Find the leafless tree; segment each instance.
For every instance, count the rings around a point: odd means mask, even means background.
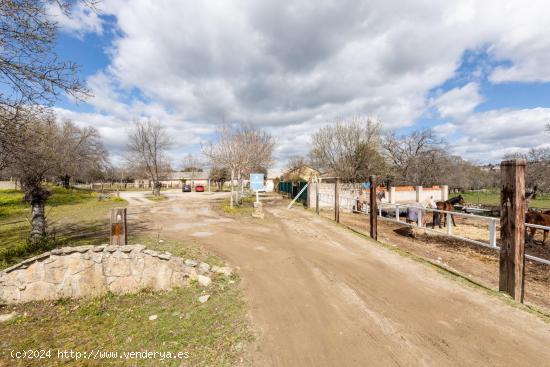
[[[382,141],[382,147],[385,155],[391,164],[394,172],[393,174],[397,180],[410,184],[425,185],[435,180],[434,174],[441,176],[441,168],[444,164],[448,156],[444,147],[444,142],[440,139],[429,129],[417,130],[409,134],[399,136],[394,132],[387,134]]]
[[[204,164],[198,156],[191,154],[187,154],[182,161],[182,171],[190,174],[192,182],[192,186],[194,187],[194,181],[198,176],[200,172],[203,172],[203,168],[202,168]]]
[[[77,98],[85,97],[89,93],[77,77],[78,66],[72,62],[61,60],[56,53],[55,48],[58,25],[48,12],[53,1],[43,0],[2,0],[0,6],[0,83],[6,87],[7,92],[0,93],[0,107],[23,105],[41,105],[53,103],[60,93],[67,93]],[[55,2],[66,15],[70,13],[72,2],[59,0]],[[89,5],[94,6],[95,1],[88,1]]]
[[[345,181],[364,181],[370,175],[374,174],[379,175],[385,172],[386,167],[384,159],[379,152],[382,127],[381,123],[370,120],[355,119],[350,121],[338,121],[321,129],[313,135],[310,157],[314,165]]]
[[[128,153],[129,151],[128,162],[130,166],[142,168],[153,183],[153,194],[157,196],[160,195],[161,184],[160,179],[169,166],[166,155],[167,150],[172,146],[172,141],[167,132],[164,126],[149,119],[144,121],[136,121],[129,132]]]
[[[25,200],[31,204],[32,211],[31,218],[31,241],[37,241],[43,238],[46,233],[45,203],[50,195],[49,190],[41,184],[47,177],[51,179],[70,171],[72,167],[92,167],[107,161],[106,152],[101,143],[99,135],[95,129],[91,128],[80,129],[70,122],[58,124],[53,113],[49,111],[40,110],[40,112],[18,112],[20,122],[10,140],[8,149],[11,153],[7,169],[12,176],[20,180],[25,196]]]
[[[290,171],[293,170],[297,169],[303,166],[308,165],[308,163],[307,159],[303,156],[299,155],[294,155],[289,157],[287,162],[286,169]]]
[[[203,153],[210,161],[213,167],[225,168],[229,170],[231,177],[231,193],[230,204],[232,208],[234,204],[234,183],[237,178],[242,185],[243,176],[251,173],[256,167],[268,167],[272,162],[272,156],[275,144],[275,140],[270,134],[248,125],[234,125],[224,124],[219,130],[214,141],[210,142],[203,147]]]
[[[60,176],[62,183],[65,188],[69,188],[70,178],[81,179],[95,175],[104,175],[108,168],[108,163],[106,159],[108,154],[104,147],[99,134],[95,128],[91,127],[80,128],[70,121],[65,121],[62,126],[64,137],[64,141],[68,142],[64,148],[72,152],[74,159],[64,165],[60,172]],[[90,159],[90,157],[96,157],[96,159]]]
[[[548,192],[550,189],[550,148],[534,148],[525,153],[519,153],[509,154],[504,157],[505,159],[522,158],[527,160],[526,173],[526,185],[532,187],[537,186],[539,190]]]
[[[45,109],[53,104],[60,94],[67,94],[77,99],[83,99],[90,94],[77,75],[78,67],[75,63],[60,59],[56,52],[56,39],[59,29],[58,25],[48,12],[52,4],[57,4],[64,14],[70,16],[71,8],[75,2],[67,0],[1,0],[0,5],[0,83],[3,87],[0,93],[0,171],[8,166],[9,158],[16,153],[9,151],[10,141],[17,138],[19,132],[19,125],[26,122],[29,118],[21,116],[21,109],[25,109],[24,115],[37,112],[39,106]],[[84,4],[95,10],[98,0],[85,0]],[[31,111],[28,106],[34,106]]]

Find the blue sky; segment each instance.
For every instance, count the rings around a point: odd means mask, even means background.
[[[281,5],[278,1],[192,2],[186,1],[104,0],[99,14],[78,6],[71,19],[58,15],[63,31],[58,40],[59,56],[82,65],[81,74],[95,96],[82,104],[62,99],[57,106],[60,117],[74,120],[79,124],[96,126],[103,136],[115,162],[120,162],[124,150],[126,129],[134,119],[151,118],[165,123],[176,143],[170,155],[176,164],[187,152],[199,152],[201,143],[209,138],[222,121],[248,122],[263,127],[277,137],[277,161],[279,170],[290,155],[307,154],[310,135],[323,125],[353,118],[373,118],[381,121],[386,129],[404,133],[419,128],[432,128],[448,141],[453,152],[478,162],[496,162],[506,153],[550,146],[550,136],[544,134],[544,124],[550,122],[550,37],[542,37],[550,20],[550,8],[544,1],[534,1],[528,9],[519,1],[456,2],[444,4],[435,0],[421,3],[410,1],[300,1]]]

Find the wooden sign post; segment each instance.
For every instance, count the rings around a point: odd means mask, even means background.
[[[340,208],[339,201],[339,178],[336,178],[335,183],[335,220],[338,224],[340,222],[339,215],[339,206]]]
[[[370,184],[370,237],[377,241],[377,214],[378,212],[376,198],[377,185],[376,176],[372,175],[369,180]]]
[[[523,302],[524,296],[524,268],[525,220],[525,215],[527,208],[525,196],[525,171],[526,161],[523,159],[514,159],[501,162],[501,179],[502,183],[501,200],[501,241],[499,269],[499,290],[507,293],[518,302]]]
[[[112,208],[111,211],[110,224],[111,222],[110,241],[110,245],[127,245],[127,224],[126,220],[127,208]]]

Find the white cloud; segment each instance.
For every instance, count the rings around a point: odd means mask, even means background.
[[[544,132],[545,126],[550,119],[550,108],[536,108],[532,109],[502,109],[473,114],[457,125],[463,136],[452,144],[456,152],[468,158],[479,161],[497,161],[504,155],[511,152],[524,151],[534,148],[550,146],[550,140]]]
[[[86,5],[81,1],[73,5],[70,9],[70,13],[63,12],[60,8],[57,2],[52,2],[47,5],[47,9],[50,16],[56,21],[63,31],[70,32],[80,38],[84,33],[94,33],[101,34],[103,29],[103,24],[98,12]]]
[[[109,54],[112,58],[110,67],[87,80],[96,96],[91,102],[102,114],[110,114],[123,122],[147,114],[176,127],[183,126],[190,142],[199,140],[223,120],[249,122],[265,126],[279,138],[278,157],[307,152],[309,135],[320,125],[336,118],[367,116],[382,120],[390,128],[412,125],[433,105],[443,118],[451,120],[435,128],[442,134],[465,134],[463,152],[471,152],[471,130],[479,129],[467,122],[482,117],[495,124],[511,111],[495,111],[494,115],[471,113],[483,100],[476,82],[467,81],[464,86],[443,93],[433,101],[426,99],[432,90],[454,76],[465,51],[483,48],[493,60],[506,62],[491,74],[493,82],[512,80],[550,80],[550,37],[543,38],[550,19],[550,3],[543,1],[523,2],[518,0],[458,1],[321,0],[314,2],[304,0],[291,2],[239,0],[231,1],[106,0],[101,4],[103,13],[114,16],[117,29]],[[102,26],[91,16],[83,28],[97,32]],[[495,150],[480,140],[475,145],[494,155]],[[484,129],[476,138],[492,138]]]
[[[458,128],[458,126],[452,123],[445,123],[443,124],[435,125],[433,129],[436,134],[446,137],[456,132]]]
[[[459,88],[452,89],[438,96],[433,102],[433,104],[439,113],[441,117],[456,120],[463,118],[470,114],[478,105],[482,103],[484,99],[479,92],[479,86],[475,83],[471,82]]]

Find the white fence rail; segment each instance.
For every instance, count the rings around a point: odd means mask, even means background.
[[[444,235],[477,245],[493,249],[500,252],[499,244],[497,242],[497,226],[500,222],[499,218],[490,217],[458,212],[452,212],[435,209],[418,207],[413,205],[380,203],[378,209],[378,217],[383,220],[396,222],[404,225],[418,227],[423,229],[440,235]],[[453,234],[451,215],[481,220],[487,222],[489,231],[488,241],[484,242]],[[440,221],[444,214],[446,217],[446,234],[424,225],[423,219],[426,212],[440,213]],[[400,208],[410,208],[418,211],[418,217],[416,223],[411,223],[401,220],[400,215]],[[356,205],[356,200],[348,198],[340,198],[340,208],[353,211]],[[549,260],[526,254],[525,257],[530,260],[548,265],[550,265],[550,260]],[[394,218],[382,216],[383,208],[392,208],[396,211]],[[320,194],[320,201],[334,203],[334,195],[324,194]],[[525,226],[527,227],[550,231],[550,227],[526,223]],[[369,214],[368,204],[365,204],[366,211],[361,213]]]

